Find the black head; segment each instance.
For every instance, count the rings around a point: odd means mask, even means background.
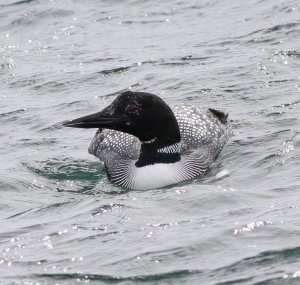
[[[64,126],[82,128],[107,128],[131,134],[139,138],[141,142],[147,143],[154,142],[159,147],[170,145],[180,141],[180,134],[177,121],[170,107],[158,96],[148,93],[127,91],[118,96],[112,103],[100,112],[73,120],[64,124]]]

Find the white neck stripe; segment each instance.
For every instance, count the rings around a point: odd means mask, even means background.
[[[180,143],[176,143],[172,145],[161,148],[156,151],[159,153],[179,153],[181,149],[181,143],[179,142]]]

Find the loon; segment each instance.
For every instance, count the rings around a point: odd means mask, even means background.
[[[99,158],[104,164],[109,180],[119,186],[129,189],[142,190],[158,188],[174,184],[200,176],[205,172],[215,159],[231,135],[231,128],[227,120],[228,115],[214,109],[208,109],[205,113],[196,107],[187,105],[176,106],[172,109],[159,97],[151,93],[127,91],[122,93],[108,106],[99,112],[66,122],[63,126],[79,128],[99,128],[88,149],[89,153]]]

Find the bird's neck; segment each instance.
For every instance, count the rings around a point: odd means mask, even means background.
[[[157,138],[153,138],[152,140],[146,141],[141,142],[141,146],[140,153],[139,157],[135,165],[138,167],[142,167],[144,166],[151,165],[159,163],[174,163],[180,160],[180,152],[181,146],[180,142],[173,141],[173,143],[169,142],[166,144],[161,141]]]

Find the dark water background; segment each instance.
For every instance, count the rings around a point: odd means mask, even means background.
[[[300,284],[300,161],[299,148],[300,58],[300,1],[266,0],[139,1],[19,0],[1,0],[0,5],[0,191],[0,284],[270,284]],[[171,104],[187,103],[203,107],[212,107],[229,112],[235,134],[205,176],[176,186],[146,191],[133,191],[122,193],[108,182],[103,168],[86,150],[96,130],[68,129],[61,127],[61,122],[97,111],[111,102],[119,93],[129,89],[152,92],[159,95]]]

